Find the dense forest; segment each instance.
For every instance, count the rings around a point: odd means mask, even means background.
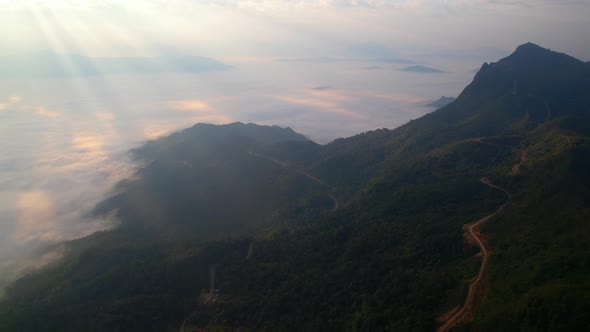
[[[110,198],[96,206],[93,215],[117,215],[120,227],[63,244],[68,249],[64,259],[23,277],[9,287],[0,305],[0,331],[189,331],[201,328],[210,331],[238,330],[243,331],[436,331],[447,315],[465,301],[468,285],[482,264],[479,249],[466,235],[463,226],[508,205],[480,228],[491,256],[469,316],[454,328],[459,331],[572,331],[585,329],[585,316],[590,310],[590,146],[590,65],[574,58],[527,43],[499,62],[484,64],[470,85],[450,104],[394,130],[381,129],[319,145],[289,129],[237,123],[223,126],[199,124],[131,151],[144,164],[134,177],[118,184]],[[507,190],[512,197],[481,182],[482,177]]]

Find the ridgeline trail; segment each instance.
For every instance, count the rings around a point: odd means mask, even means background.
[[[306,172],[301,170],[293,169],[288,163],[278,160],[274,158],[263,155],[253,152],[249,152],[250,155],[258,157],[272,162],[284,168],[293,170],[297,173],[302,175],[315,182],[330,189],[328,185],[316,177]],[[332,194],[328,194],[331,199],[332,199],[334,203],[332,211],[336,211],[338,209],[339,205],[338,201]]]

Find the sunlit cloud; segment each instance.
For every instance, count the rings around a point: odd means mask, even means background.
[[[308,93],[315,98],[326,100],[330,100],[338,102],[349,101],[355,98],[353,93],[349,93],[344,91],[340,91],[335,89],[322,87],[319,89],[316,87],[315,89],[311,89]]]
[[[177,111],[188,112],[191,114],[190,119],[193,123],[197,123],[201,122],[203,123],[224,124],[232,122],[232,119],[228,116],[220,112],[215,108],[210,105],[204,101],[195,99],[190,100],[181,100],[173,101],[169,102],[169,106],[173,109]]]
[[[310,90],[309,94],[317,98],[332,100],[333,101],[344,102],[363,99],[378,99],[411,104],[422,103],[426,101],[424,98],[410,95],[395,93],[382,93],[370,91],[349,91],[339,90],[329,87],[317,87]]]
[[[95,112],[95,117],[102,120],[106,120],[111,121],[115,119],[115,117],[113,113],[111,112],[97,112],[96,114]]]
[[[361,105],[372,100],[382,100],[386,102],[390,102],[410,104],[416,104],[425,102],[425,99],[420,97],[402,94],[390,94],[367,91],[358,91],[340,90],[329,87],[317,87],[309,90],[303,95],[299,96],[279,96],[278,99],[284,102],[305,106],[314,109],[356,119],[368,119],[366,115],[354,110],[350,105]]]
[[[221,124],[227,124],[233,122],[234,122],[233,119],[223,114],[217,113],[213,114],[205,114],[194,116],[191,118],[191,122],[194,123],[200,123]]]
[[[19,103],[21,100],[22,102],[22,97],[18,96],[12,96],[8,98],[8,102],[12,104]]]
[[[16,239],[21,241],[44,240],[48,241],[53,240],[56,236],[52,222],[55,218],[56,214],[55,204],[49,192],[37,190],[20,193],[16,200],[16,206],[18,210],[19,216],[14,235]]]
[[[39,106],[34,108],[34,113],[39,116],[46,117],[57,117],[61,116],[61,112],[50,110],[47,108]]]
[[[63,175],[68,175],[72,176],[72,180],[77,180],[79,175],[93,172],[104,179],[108,179],[112,177],[118,177],[116,170],[117,163],[110,164],[109,154],[105,147],[105,139],[100,136],[95,136],[90,134],[80,133],[81,134],[74,134],[68,149],[68,145],[48,146],[44,154],[39,155],[36,162],[35,171],[38,174],[50,174],[59,179]],[[78,188],[78,190],[84,190],[88,188]]]
[[[143,128],[143,137],[148,140],[153,140],[164,136],[172,133],[176,128],[176,126],[168,124],[146,123]]]
[[[204,111],[209,111],[211,110],[210,106],[206,103],[200,100],[183,100],[179,101],[174,101],[170,102],[170,105],[173,109],[181,111],[195,111],[199,112]]]
[[[82,217],[79,210],[72,210],[64,213],[58,210],[56,201],[53,194],[47,191],[41,190],[22,191],[17,195],[15,205],[18,217],[15,230],[12,236],[14,240],[19,241],[23,244],[30,242],[40,241],[44,243],[55,243],[72,237],[83,236],[97,231],[106,229],[112,227],[113,221],[104,219],[86,220],[86,222],[82,222]]]
[[[19,108],[23,111],[28,111],[40,117],[55,118],[61,116],[61,112],[60,111],[52,110],[46,107],[42,106],[34,106],[24,105]]]
[[[61,115],[61,112],[54,110],[48,108],[43,106],[34,106],[28,105],[23,102],[23,98],[19,96],[12,96],[4,103],[0,103],[0,111],[5,110],[12,109],[16,110],[29,111],[41,117],[57,117]]]
[[[276,98],[282,101],[290,103],[317,109],[322,111],[336,114],[344,116],[353,118],[360,119],[366,118],[366,116],[343,107],[337,103],[330,101],[319,99],[317,98],[301,97],[283,96]]]
[[[18,104],[22,101],[22,97],[18,96],[11,96],[9,97],[8,97],[7,101],[3,103],[0,103],[0,111],[5,110]]]
[[[65,172],[79,170],[89,170],[94,164],[94,167],[110,168],[108,165],[109,159],[109,155],[105,148],[105,137],[82,133],[76,135],[72,140],[72,145],[73,153],[69,155],[63,155],[66,159],[64,164],[59,169],[60,172]],[[96,171],[101,173],[105,170],[97,169]]]
[[[89,151],[101,150],[104,145],[104,140],[102,137],[89,135],[82,135],[74,137],[73,142],[73,146],[77,149]]]
[[[184,121],[184,127],[197,123],[225,124],[235,122],[231,117],[221,112],[215,107],[206,101],[198,99],[183,99],[181,100],[174,100],[166,102],[163,106],[168,109],[179,113]],[[162,121],[157,121],[147,122],[143,124],[143,138],[150,140],[155,139],[169,134],[178,129],[180,125],[170,119],[162,119]],[[230,96],[225,97],[224,96],[214,99],[217,101],[230,101],[235,98]]]

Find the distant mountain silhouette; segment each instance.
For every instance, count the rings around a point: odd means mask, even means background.
[[[86,56],[71,54],[58,54],[50,52],[41,52],[41,53],[12,56],[0,56],[0,77],[60,77],[91,76],[107,74],[123,74],[127,73],[142,74],[169,72],[203,72],[227,69],[231,67],[211,58],[191,56],[131,57],[91,58]]]
[[[442,96],[437,100],[433,102],[426,105],[424,106],[435,108],[441,108],[451,103],[456,99],[453,97]]]
[[[411,66],[405,67],[399,70],[409,72],[428,73],[443,73],[443,71],[438,69],[433,68],[419,65],[415,65]]]
[[[415,62],[406,59],[402,59],[383,57],[337,57],[326,56],[322,57],[301,57],[281,58],[274,60],[280,62],[291,62],[295,63],[299,62],[320,63],[349,62],[368,62],[388,64],[411,64]]]
[[[312,90],[319,91],[323,91],[332,89],[332,87],[330,86],[318,86],[311,88]]]

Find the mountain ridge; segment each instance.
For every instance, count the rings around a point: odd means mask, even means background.
[[[455,98],[453,97],[441,96],[440,98],[424,106],[435,108],[436,109],[441,108],[449,104],[455,100]]]
[[[147,144],[146,159],[157,161],[140,172],[140,181],[119,189],[133,199],[111,205],[125,217],[140,215],[144,207],[173,206],[152,223],[151,212],[134,217],[134,225],[158,226],[143,242],[137,241],[139,227],[123,228],[89,237],[60,264],[21,279],[12,286],[0,306],[0,331],[23,327],[33,330],[177,330],[179,326],[224,330],[383,330],[432,331],[442,324],[437,319],[463,303],[468,286],[480,266],[479,249],[465,237],[462,226],[490,214],[506,202],[505,194],[480,183],[486,177],[512,194],[511,202],[478,230],[491,253],[469,320],[461,320],[461,330],[493,331],[519,328],[535,330],[582,330],[590,302],[583,292],[589,288],[590,229],[586,221],[590,214],[586,198],[590,196],[590,178],[586,172],[590,163],[590,100],[586,92],[589,76],[585,63],[532,44],[526,44],[504,59],[485,65],[453,103],[393,130],[380,129],[318,145],[286,129],[267,129],[277,141],[269,145],[227,131],[249,125],[203,126]],[[185,235],[203,231],[201,219],[222,227],[216,240],[209,241]],[[211,270],[221,293],[215,302],[206,301]],[[257,213],[242,219],[239,201],[251,198],[245,206],[254,206]],[[145,195],[159,197],[150,204],[135,204]],[[244,232],[222,235],[237,225],[247,225]],[[163,232],[164,227],[178,227],[178,232]],[[334,212],[331,196],[340,203]],[[538,61],[524,61],[530,55]],[[191,162],[190,168],[178,160]]]

